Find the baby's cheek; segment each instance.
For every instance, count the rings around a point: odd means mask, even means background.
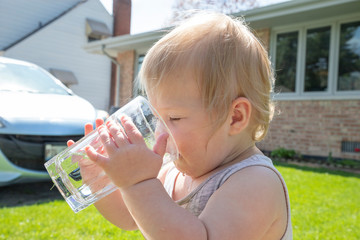
[[[182,142],[182,144],[178,145],[179,150],[180,154],[185,156],[190,155],[196,154],[199,150],[197,145],[196,140],[189,138],[186,142]]]
[[[200,140],[198,136],[199,133],[196,131],[183,131],[176,129],[170,129],[171,132],[174,138],[180,154],[184,156],[192,153],[196,153],[198,151]]]

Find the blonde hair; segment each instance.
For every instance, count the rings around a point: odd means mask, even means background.
[[[248,99],[253,109],[251,119],[252,135],[253,141],[260,141],[265,137],[274,111],[270,95],[273,87],[274,78],[267,52],[262,45],[251,32],[242,19],[237,19],[218,13],[201,12],[186,20],[163,37],[150,49],[144,59],[139,75],[140,83],[149,93],[165,82],[179,79],[170,77],[185,71],[190,72],[198,84],[205,108],[210,112],[216,114],[217,123],[221,124],[226,120],[232,101],[238,97],[244,97]]]

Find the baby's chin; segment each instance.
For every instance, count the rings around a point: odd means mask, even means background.
[[[179,153],[178,158],[174,159],[173,158],[173,162],[176,168],[179,170],[179,165],[181,165],[180,162],[181,164],[182,157]]]
[[[181,173],[186,174],[186,170],[184,166],[184,162],[185,163],[183,158],[179,153],[179,157],[174,161],[173,162],[175,166]]]

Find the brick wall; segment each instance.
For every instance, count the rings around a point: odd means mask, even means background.
[[[121,71],[120,76],[120,92],[116,92],[117,90],[116,86],[117,84],[117,66],[112,63],[111,66],[111,78],[110,101],[110,106],[116,106],[116,107],[124,105],[131,98],[132,94],[132,84],[129,84],[129,78],[132,82],[133,75],[133,71],[134,55],[133,50],[128,52],[118,54],[118,58],[117,59],[121,65],[120,70]],[[113,36],[118,36],[123,35],[130,34],[131,24],[131,12],[132,4],[131,0],[113,0]],[[117,96],[119,96],[119,100],[116,101]]]
[[[293,149],[304,155],[318,156],[327,157],[331,151],[333,157],[356,159],[360,159],[360,153],[349,153],[341,152],[341,141],[351,141],[360,142],[360,100],[306,100],[302,101],[281,101],[277,102],[277,108],[278,112],[272,121],[268,135],[264,141],[257,144],[262,150],[272,150],[281,147],[288,149]]]
[[[113,17],[114,21],[113,30],[113,35],[116,36],[128,34],[130,34],[131,22],[131,12],[132,4],[131,0],[113,0]]]
[[[122,106],[128,102],[132,98],[133,92],[134,67],[135,57],[135,52],[136,51],[132,50],[131,51],[121,52],[123,53],[118,53],[117,60],[117,61],[120,65],[120,86],[119,101],[118,106]]]
[[[254,34],[261,42],[266,49],[268,51],[269,51],[270,35],[270,29],[256,29],[254,32]]]

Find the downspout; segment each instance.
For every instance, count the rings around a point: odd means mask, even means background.
[[[108,57],[111,61],[111,62],[117,66],[116,70],[116,74],[115,91],[115,106],[116,108],[119,104],[119,100],[120,82],[120,69],[121,65],[117,62],[115,58],[111,57],[105,50],[105,44],[103,44],[101,49],[103,54]]]

